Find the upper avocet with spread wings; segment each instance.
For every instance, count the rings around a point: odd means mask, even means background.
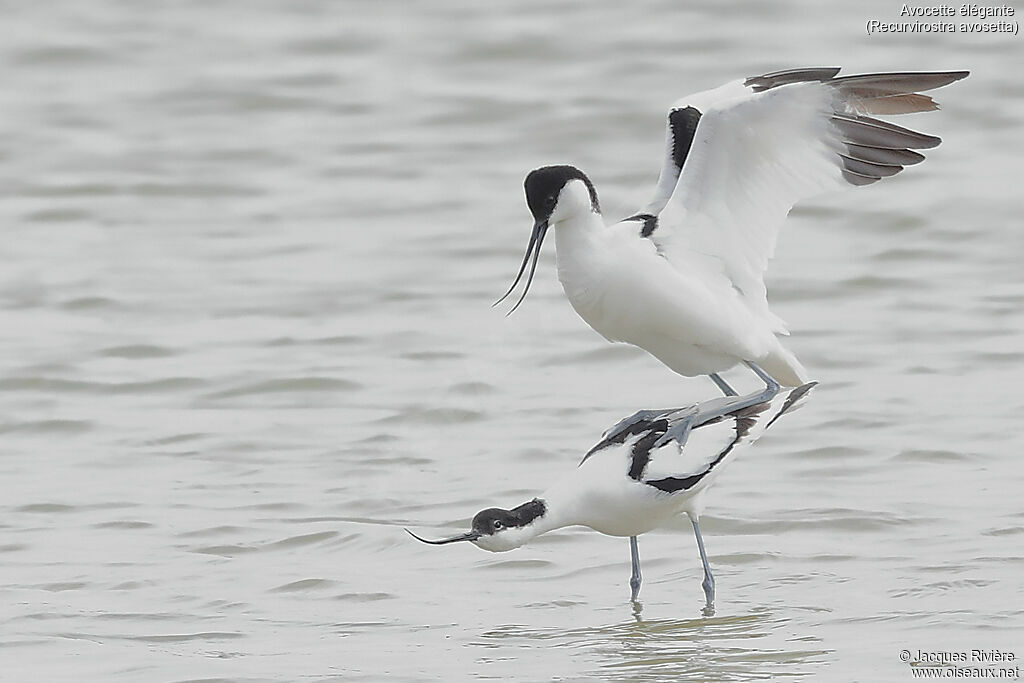
[[[892,73],[838,76],[839,68],[812,68],[776,72],[738,81],[676,101],[668,113],[664,162],[653,198],[640,212],[610,226],[603,223],[594,184],[573,166],[549,166],[532,171],[525,180],[526,199],[536,223],[517,278],[502,300],[513,291],[530,263],[530,272],[517,308],[531,284],[545,231],[555,227],[558,276],[575,311],[606,339],[639,345],[682,376],[709,374],[725,394],[734,393],[717,374],[741,361],[754,362],[786,387],[805,383],[806,370],[776,336],[787,333],[783,322],[769,311],[763,277],[783,220],[796,202],[832,189],[874,183],[924,159],[916,150],[938,146],[940,139],[868,116],[930,111],[939,107],[925,92],[967,77],[968,72]]]

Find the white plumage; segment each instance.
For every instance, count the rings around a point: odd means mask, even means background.
[[[778,385],[764,375],[768,387],[762,392],[740,397],[721,398],[678,409],[641,411],[625,419],[607,431],[576,468],[536,498],[510,510],[492,507],[475,514],[470,532],[438,541],[419,540],[436,545],[468,540],[486,551],[505,552],[519,547],[541,534],[567,526],[582,525],[611,536],[630,537],[633,564],[632,597],[635,601],[641,584],[636,536],[670,524],[681,514],[687,514],[693,524],[705,570],[706,608],[713,609],[714,587],[698,524],[705,492],[729,460],[759,438],[776,419],[793,408],[814,385],[810,383],[782,393]]]
[[[573,309],[606,339],[639,345],[681,375],[715,374],[743,361],[754,361],[785,386],[796,386],[806,381],[806,370],[778,339],[787,328],[769,309],[763,277],[782,223],[796,202],[832,189],[869,184],[924,159],[916,150],[938,146],[939,138],[911,131],[868,116],[924,111],[938,108],[931,98],[915,91],[937,88],[965,77],[968,72],[870,74],[837,78],[838,68],[780,71],[735,82],[682,99],[671,107],[667,119],[664,162],[652,200],[638,213],[610,226],[603,222],[594,186],[582,172],[572,166],[552,166],[532,171],[525,182],[527,202],[537,222],[518,276],[506,296],[514,290],[533,255],[523,298],[532,278],[547,228],[555,227],[558,275]]]

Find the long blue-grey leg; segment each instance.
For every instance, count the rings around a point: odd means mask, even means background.
[[[738,396],[737,392],[717,373],[712,373],[708,375],[725,396]]]
[[[637,536],[632,536],[630,539],[630,548],[632,567],[630,580],[631,594],[631,601],[636,602],[642,583],[642,576],[640,568],[638,552]]]
[[[751,361],[746,364],[764,381],[766,386],[762,391],[740,396],[727,396],[706,401],[686,409],[690,414],[674,416],[677,422],[656,441],[653,447],[658,448],[672,440],[676,441],[680,447],[684,446],[691,429],[718,418],[773,399],[781,388],[778,382]]]
[[[745,363],[766,385],[769,390],[772,386],[776,387],[776,394],[780,386],[777,381],[773,378],[755,363],[751,361],[745,361]]]
[[[708,562],[706,553],[699,526],[698,517],[694,516],[690,518],[694,531],[704,570],[704,577],[701,585],[704,591],[706,599],[705,613],[713,613],[714,609],[715,589],[715,582]]]
[[[777,395],[781,388],[780,384],[753,362],[744,361],[765,384],[765,388],[759,392],[755,392],[742,396],[737,396],[733,390],[723,380],[719,379],[732,393],[722,398],[706,401],[696,406],[694,418],[700,424],[748,407],[771,400]]]
[[[621,420],[607,431],[603,438],[609,440],[614,439],[620,434],[639,422],[649,420],[660,417],[673,412],[678,409],[669,408],[660,410],[655,409],[647,410],[640,410],[628,417]]]

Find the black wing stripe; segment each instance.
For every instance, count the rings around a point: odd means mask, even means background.
[[[637,440],[631,451],[631,464],[628,472],[628,476],[637,481],[641,481],[644,472],[649,463],[652,449],[655,443],[665,432],[668,428],[668,422],[663,420],[664,425],[664,429],[653,429],[647,434]]]
[[[659,436],[668,430],[668,421],[663,418],[656,420],[639,420],[611,437],[604,438],[589,450],[579,464],[581,465],[594,454],[611,446],[624,444],[629,437],[649,431],[656,431],[660,430]]]
[[[669,124],[672,132],[673,142],[672,156],[676,168],[681,170],[689,153],[701,115],[700,111],[690,105],[684,108],[672,110],[669,114]]]

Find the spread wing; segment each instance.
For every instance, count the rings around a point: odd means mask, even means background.
[[[870,116],[928,111],[939,108],[929,96],[918,93],[949,84],[968,75],[966,71],[922,73],[882,73],[837,77],[838,68],[816,68],[776,72],[739,81],[680,100],[672,106],[667,119],[665,157],[655,193],[648,205],[632,219],[642,220],[641,234],[653,240],[662,254],[679,267],[709,269],[724,273],[752,310],[770,320],[777,331],[784,332],[783,324],[768,311],[763,276],[775,246],[780,225],[796,202],[831,189],[875,183],[925,159],[917,150],[938,146],[940,138],[909,130]]]

